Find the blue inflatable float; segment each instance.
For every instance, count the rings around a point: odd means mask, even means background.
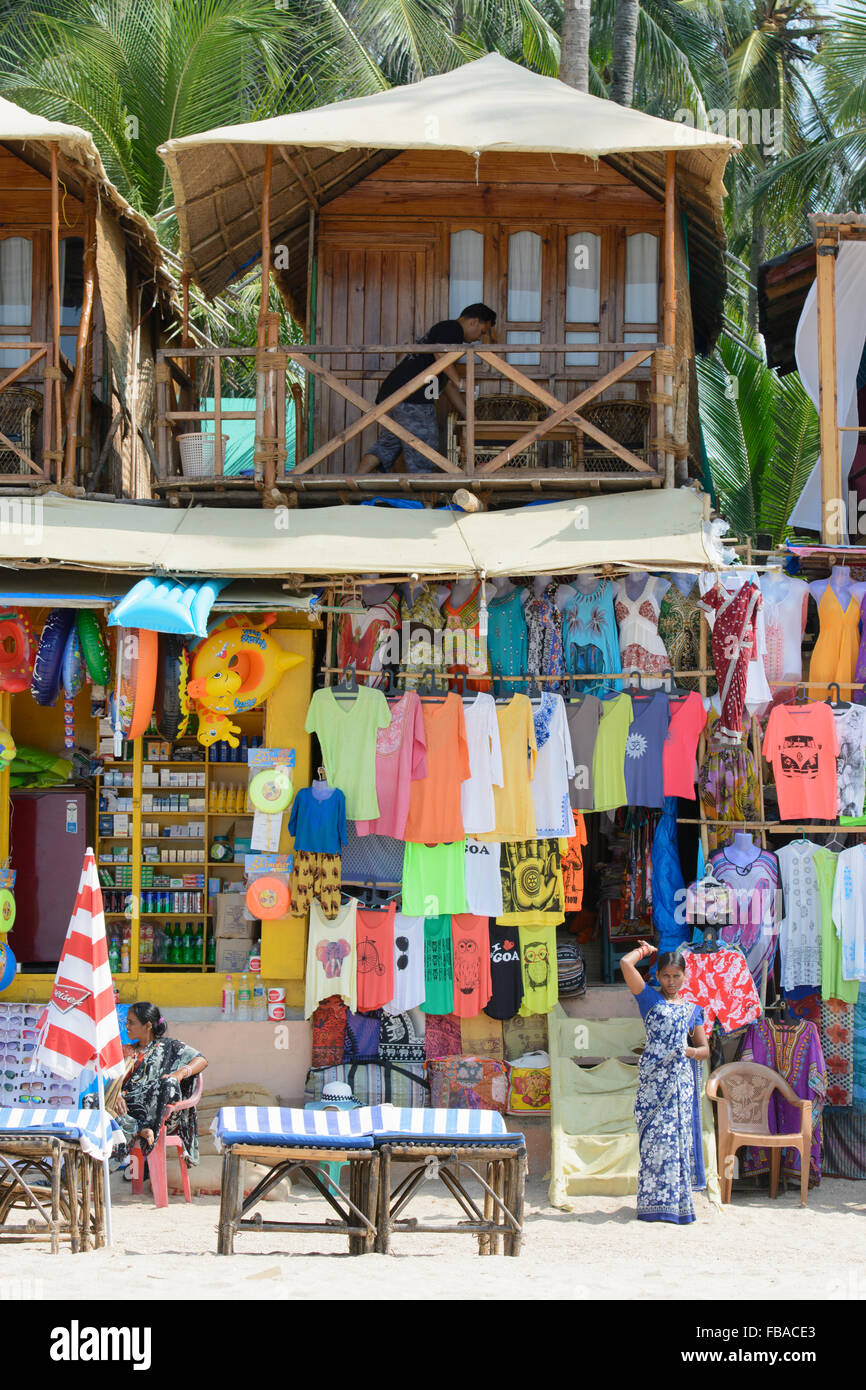
[[[208,619],[212,605],[223,588],[229,583],[228,579],[208,579],[186,583],[149,577],[139,581],[114,608],[107,619],[110,626],[141,628],[161,633],[183,636],[206,637]]]

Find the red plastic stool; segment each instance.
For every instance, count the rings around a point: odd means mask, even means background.
[[[190,1099],[167,1105],[161,1130],[147,1159],[154,1203],[157,1208],[168,1207],[167,1153],[169,1149],[176,1149],[181,1172],[181,1179],[185,1201],[189,1204],[192,1199],[188,1168],[183,1156],[182,1140],[176,1135],[166,1133],[166,1123],[174,1113],[195,1107],[201,1098],[203,1087],[202,1072],[196,1076],[196,1084]],[[143,1194],[144,1169],[144,1159],[140,1143],[137,1139],[130,1148],[129,1153],[133,1171],[131,1188],[133,1195]]]

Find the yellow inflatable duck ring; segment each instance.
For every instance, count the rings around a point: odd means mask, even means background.
[[[303,662],[303,657],[283,650],[265,629],[275,622],[276,614],[267,614],[258,626],[245,617],[232,616],[200,643],[193,653],[187,691],[199,720],[198,741],[206,747],[219,740],[226,740],[233,748],[239,745],[240,728],[229,717],[257,707],[272,693],[285,673]]]

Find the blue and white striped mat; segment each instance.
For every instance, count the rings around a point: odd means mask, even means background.
[[[326,1143],[330,1146],[370,1148],[374,1143],[389,1139],[475,1142],[523,1143],[523,1135],[508,1133],[501,1113],[483,1110],[410,1108],[383,1105],[347,1111],[311,1110],[270,1107],[223,1107],[211,1126],[217,1147],[243,1143],[294,1147]]]
[[[103,1122],[98,1110],[91,1109],[33,1107],[0,1107],[0,1134],[50,1134],[72,1140],[79,1140],[82,1150],[92,1157],[103,1158],[109,1155],[113,1147],[124,1142],[123,1132],[114,1119],[108,1118],[109,1129],[106,1143],[103,1139]]]

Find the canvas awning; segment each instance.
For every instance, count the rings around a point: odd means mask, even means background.
[[[318,577],[377,574],[433,576],[451,574],[500,576],[571,572],[604,564],[639,569],[706,569],[721,564],[721,555],[705,536],[701,496],[686,488],[473,514],[424,508],[411,510],[356,506],[272,510],[196,508],[180,510],[75,500],[52,493],[39,500],[26,525],[0,527],[0,588],[4,568],[69,566],[88,572],[253,578]]]
[[[272,239],[287,245],[289,267],[282,277],[294,303],[305,303],[309,213],[341,195],[398,153],[407,149],[466,152],[467,176],[484,178],[484,153],[490,151],[605,158],[649,192],[664,198],[665,152],[676,151],[679,199],[689,221],[690,260],[702,284],[724,286],[723,172],[730,154],[740,146],[736,140],[656,117],[572,89],[556,79],[539,76],[495,53],[446,73],[371,95],[255,122],[219,128],[169,141],[158,150],[171,176],[183,252],[199,285],[211,297],[260,255],[264,158],[267,145],[275,148],[270,219]]]

